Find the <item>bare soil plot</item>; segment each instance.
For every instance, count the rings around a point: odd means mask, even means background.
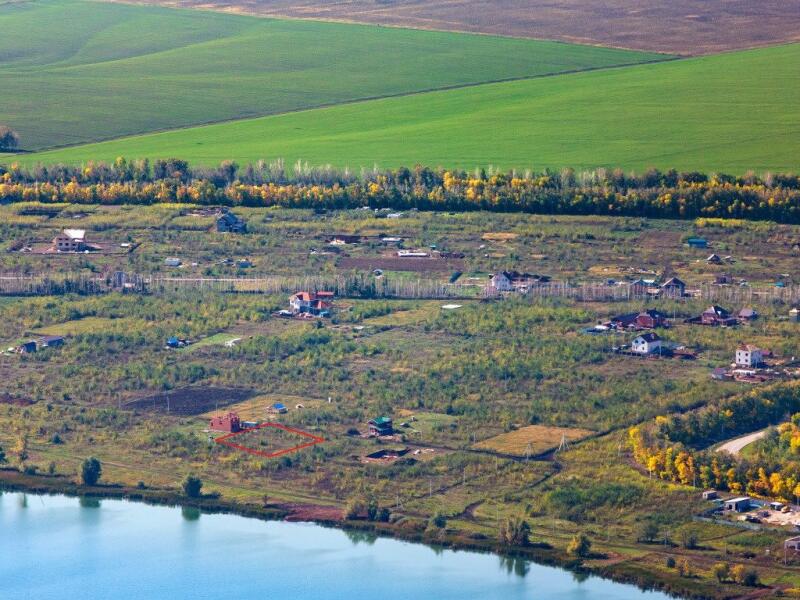
[[[556,3],[543,0],[497,0],[489,6],[477,0],[313,0],[301,2],[293,0],[140,0],[140,3],[222,10],[249,14],[358,22],[427,29],[476,32],[629,48],[679,54],[702,54],[776,44],[800,39],[800,4],[783,0],[763,0],[759,2],[748,0],[712,0],[705,2],[693,0],[560,0]]]
[[[248,389],[227,387],[186,387],[132,400],[124,404],[123,408],[140,410],[178,415],[198,415],[211,410],[216,410],[246,400],[254,395],[253,391]]]
[[[587,437],[595,433],[587,429],[552,427],[537,425],[531,425],[484,440],[474,445],[475,448],[495,451],[520,456],[525,455],[530,443],[530,453],[534,455],[542,453],[558,446],[564,436],[570,443]]]

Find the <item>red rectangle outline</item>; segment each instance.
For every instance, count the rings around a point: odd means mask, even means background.
[[[232,432],[215,439],[216,443],[237,449],[250,454],[271,458],[277,457],[325,442],[325,439],[307,432],[278,423],[267,422],[253,427],[243,429],[237,432]],[[286,431],[313,440],[290,448],[284,449],[271,453],[254,449],[235,443],[229,439],[260,428],[272,427]]]

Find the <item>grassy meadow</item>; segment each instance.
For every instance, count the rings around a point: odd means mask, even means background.
[[[119,136],[293,110],[418,91],[663,59],[662,55],[540,41],[317,22],[266,19],[207,12],[69,0],[45,0],[40,2],[0,4],[0,87],[3,91],[0,121],[20,132],[22,148],[30,150],[114,138]]]
[[[316,164],[361,167],[425,164],[472,168],[480,164],[507,167],[618,167],[641,170],[649,166],[744,173],[748,170],[796,171],[800,165],[798,158],[800,123],[800,80],[794,76],[800,63],[800,43],[731,54],[538,79],[493,84],[360,103],[131,138],[26,156],[23,163],[83,162],[93,159],[111,160],[120,155],[131,157],[180,157],[196,163],[214,164],[229,158],[244,162],[281,157],[291,162],[300,159]]]

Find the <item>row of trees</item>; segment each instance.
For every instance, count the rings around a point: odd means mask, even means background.
[[[119,159],[112,165],[90,163],[80,169],[62,165],[27,170],[15,165],[0,168],[0,202],[66,202],[84,204],[132,204],[181,203],[340,209],[359,207],[458,211],[479,210],[552,214],[596,214],[664,218],[731,218],[771,220],[788,223],[800,223],[800,178],[793,175],[737,176],[651,171],[638,176],[615,171],[599,170],[578,174],[573,171],[531,173],[435,170],[424,167],[386,171],[369,171],[356,176],[346,171],[297,169],[291,177],[282,169],[261,164],[241,170],[234,163],[224,163],[215,169],[192,169],[185,161],[173,160],[150,162]]]

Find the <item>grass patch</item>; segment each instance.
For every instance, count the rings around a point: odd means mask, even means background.
[[[206,347],[224,345],[237,340],[241,340],[241,336],[229,333],[218,333],[202,339],[189,346],[188,350],[194,350]]]
[[[794,76],[800,56],[800,43],[763,49],[651,65],[489,85],[382,100],[131,138],[66,150],[25,156],[24,162],[79,162],[94,159],[112,160],[119,155],[154,158],[172,156],[207,164],[229,159],[250,163],[265,157],[284,157],[288,162],[301,159],[317,164],[381,167],[422,164],[470,168],[480,165],[507,167],[618,167],[641,170],[651,166],[676,169],[737,172],[798,170],[800,106],[795,100],[800,92],[800,79]]]
[[[135,327],[145,326],[145,322],[134,319],[126,318],[119,318],[97,317],[90,316],[61,323],[38,328],[30,331],[32,334],[41,335],[50,335],[73,336],[83,334],[94,333],[123,332]]]
[[[585,438],[595,433],[589,430],[576,428],[549,427],[538,425],[531,425],[487,439],[475,444],[476,448],[491,450],[508,454],[524,456],[530,443],[531,454],[538,454],[559,446],[563,436],[570,442]]]

